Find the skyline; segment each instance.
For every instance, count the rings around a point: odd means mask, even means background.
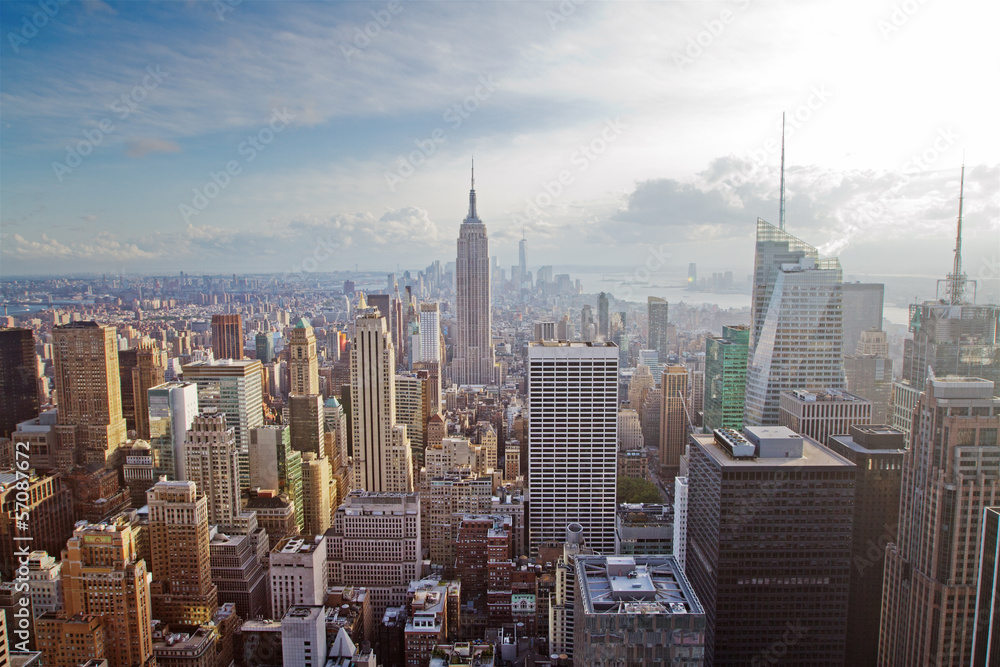
[[[25,39],[38,3],[3,3],[0,15],[8,28],[1,54],[3,126],[0,255],[3,276],[111,272],[289,272],[319,243],[334,249],[316,272],[419,266],[451,256],[464,213],[469,156],[480,157],[479,207],[502,268],[515,264],[522,225],[527,230],[529,265],[578,263],[586,257],[631,267],[666,245],[674,272],[694,261],[706,270],[726,266],[748,274],[757,216],[777,224],[781,113],[786,111],[786,218],[788,231],[841,258],[845,274],[902,273],[941,277],[951,265],[962,153],[966,163],[963,259],[971,279],[1000,278],[995,240],[1000,229],[1000,141],[991,123],[997,102],[978,74],[1000,59],[987,29],[1000,10],[968,3],[919,6],[908,14],[896,4],[764,4],[746,2],[643,4],[415,4],[393,1],[369,4],[207,3],[148,5],[70,1]],[[65,148],[94,143],[75,167]]]

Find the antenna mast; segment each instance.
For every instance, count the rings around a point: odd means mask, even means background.
[[[780,187],[779,229],[785,231],[785,204],[784,185],[785,181],[784,177],[785,163],[785,145],[784,141],[785,137],[785,114],[783,111],[782,118],[782,129],[781,152]]]
[[[957,224],[957,230],[953,271],[950,277],[950,304],[957,305],[961,303],[964,296],[966,277],[962,273],[961,257],[962,237],[962,217],[964,194],[964,163],[963,163],[960,182],[960,189],[959,210]]]

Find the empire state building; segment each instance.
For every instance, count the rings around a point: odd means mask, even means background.
[[[495,360],[491,334],[491,306],[489,250],[486,226],[477,216],[473,169],[468,214],[461,226],[457,246],[456,280],[457,302],[457,333],[455,353],[452,365],[452,381],[456,384],[488,385],[494,382],[494,370]]]

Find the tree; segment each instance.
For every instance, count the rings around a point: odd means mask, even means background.
[[[621,476],[617,478],[617,503],[662,503],[663,499],[657,486],[648,480]]]

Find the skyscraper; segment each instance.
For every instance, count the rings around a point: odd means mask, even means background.
[[[420,346],[419,362],[441,362],[440,349],[440,327],[439,306],[437,302],[420,304],[419,326]]]
[[[31,329],[10,328],[4,327],[0,329],[0,438],[9,437],[16,429],[17,423],[35,418],[39,412],[38,385],[38,367],[34,347],[34,339]]]
[[[752,315],[753,319],[748,361],[744,423],[750,425],[777,425],[779,418],[779,395],[781,391],[805,388],[843,389],[845,385],[843,365],[842,272],[837,258],[819,260],[817,250],[765,221],[758,219]]]
[[[269,489],[286,494],[295,506],[296,523],[300,530],[304,527],[302,463],[302,454],[291,447],[290,440],[290,429],[286,426],[264,426],[252,430],[249,456],[251,488]]]
[[[486,226],[477,216],[473,172],[472,186],[470,190],[468,215],[461,225],[457,246],[456,279],[456,337],[454,358],[452,362],[452,380],[457,385],[487,385],[495,382],[494,373],[495,360],[492,339],[492,325],[489,248]]]
[[[318,394],[290,394],[288,398],[287,415],[290,428],[291,446],[296,450],[302,452],[313,452],[319,456],[325,454],[324,437],[324,424],[325,418],[324,403],[322,395]]]
[[[77,614],[93,614],[103,616],[105,624],[107,658],[109,667],[142,667],[154,664],[152,643],[150,591],[145,561],[138,556],[135,533],[127,520],[122,515],[112,524],[78,525],[63,551],[62,570],[66,614],[71,617]]]
[[[747,359],[750,331],[749,326],[723,326],[721,337],[710,337],[706,339],[704,426],[707,433],[719,428],[742,429],[743,422]]]
[[[889,424],[889,409],[892,386],[893,362],[889,355],[887,336],[884,331],[861,331],[861,337],[853,353],[846,346],[844,362],[847,390],[872,402],[872,424]]]
[[[329,459],[310,452],[303,455],[301,464],[302,484],[302,501],[304,512],[304,523],[301,534],[310,537],[323,534],[330,527],[332,514],[331,499],[331,469]]]
[[[688,486],[688,523],[685,571],[705,609],[708,625],[705,666],[712,667],[769,664],[772,656],[790,665],[840,665],[844,664],[851,557],[855,464],[784,427],[745,427],[743,435],[733,430],[716,430],[713,434],[691,435]]]
[[[885,426],[856,426],[851,426],[848,435],[831,435],[828,441],[828,448],[857,465],[855,500],[853,510],[853,535],[848,612],[846,664],[858,667],[874,667],[877,663],[879,629],[885,556],[884,545],[895,538],[897,530],[903,459],[905,446],[902,432]]]
[[[241,314],[216,314],[211,317],[213,354],[216,360],[224,359],[243,360],[243,331]]]
[[[843,287],[843,347],[846,354],[852,354],[860,341],[862,332],[882,329],[883,309],[885,285],[876,283],[844,282]]]
[[[928,379],[917,406],[909,448],[904,456],[898,539],[887,547],[878,663],[887,667],[901,667],[921,664],[968,665],[971,659],[974,624],[981,525],[984,507],[1000,498],[1000,448],[996,437],[1000,423],[1000,397],[994,396],[994,383],[984,379],[949,376]]]
[[[408,478],[412,480],[412,471],[392,470],[393,465],[401,464],[393,454],[393,428],[396,422],[395,407],[395,353],[386,325],[386,320],[375,311],[359,315],[355,327],[355,335],[351,351],[351,411],[355,481],[352,486],[372,492],[407,492],[413,488],[397,488],[398,480]]]
[[[199,496],[195,483],[190,481],[166,481],[160,480],[148,491],[150,568],[152,573],[151,596],[153,615],[159,620],[169,623],[197,625],[210,622],[218,608],[218,591],[211,579],[209,541],[208,502],[204,492]]]
[[[184,446],[187,436],[187,432],[198,413],[198,399],[197,386],[189,382],[171,382],[149,388],[147,397],[149,414],[150,442],[153,458],[155,479],[164,474],[170,479],[182,480],[186,479],[184,464]]]
[[[150,439],[148,404],[148,389],[164,383],[165,377],[166,353],[148,343],[135,349],[119,351],[119,370],[121,382],[122,407],[128,430],[135,430],[137,439]]]
[[[980,540],[980,565],[978,582],[975,627],[973,642],[973,654],[972,667],[988,667],[992,664],[1000,664],[1000,507],[988,507],[984,509],[983,525]]]
[[[663,394],[661,406],[660,425],[659,460],[661,473],[667,482],[680,472],[680,457],[684,454],[689,428],[689,421],[686,409],[688,401],[688,370],[682,365],[669,365],[663,369],[661,384]]]
[[[273,335],[269,332],[257,333],[255,338],[256,354],[256,358],[263,364],[268,364],[272,362],[274,358],[274,340]]]
[[[301,318],[296,323],[290,334],[287,346],[289,351],[290,394],[319,394],[319,384],[317,352],[315,335],[313,329],[305,319]]]
[[[610,340],[610,324],[609,301],[608,295],[602,291],[598,296],[598,334],[605,340]]]
[[[540,543],[562,540],[569,523],[581,523],[588,544],[601,553],[613,553],[616,485],[618,386],[618,349],[611,343],[531,342],[528,347],[529,439],[529,481],[531,513],[529,522],[531,553],[536,555]]]
[[[669,353],[668,346],[668,303],[664,298],[649,296],[647,300],[648,332],[648,348],[657,351],[657,361],[661,363],[665,362]]]
[[[237,473],[238,469],[237,447],[233,429],[228,427],[224,414],[206,413],[195,417],[185,443],[185,468],[188,480],[193,481],[208,499],[208,522],[225,527],[234,526],[241,511],[240,490]]]
[[[58,424],[55,428],[59,444],[56,462],[59,467],[66,467],[76,463],[104,463],[127,437],[126,422],[122,413],[121,389],[115,328],[84,321],[55,327],[52,332],[56,391],[58,407]]]

